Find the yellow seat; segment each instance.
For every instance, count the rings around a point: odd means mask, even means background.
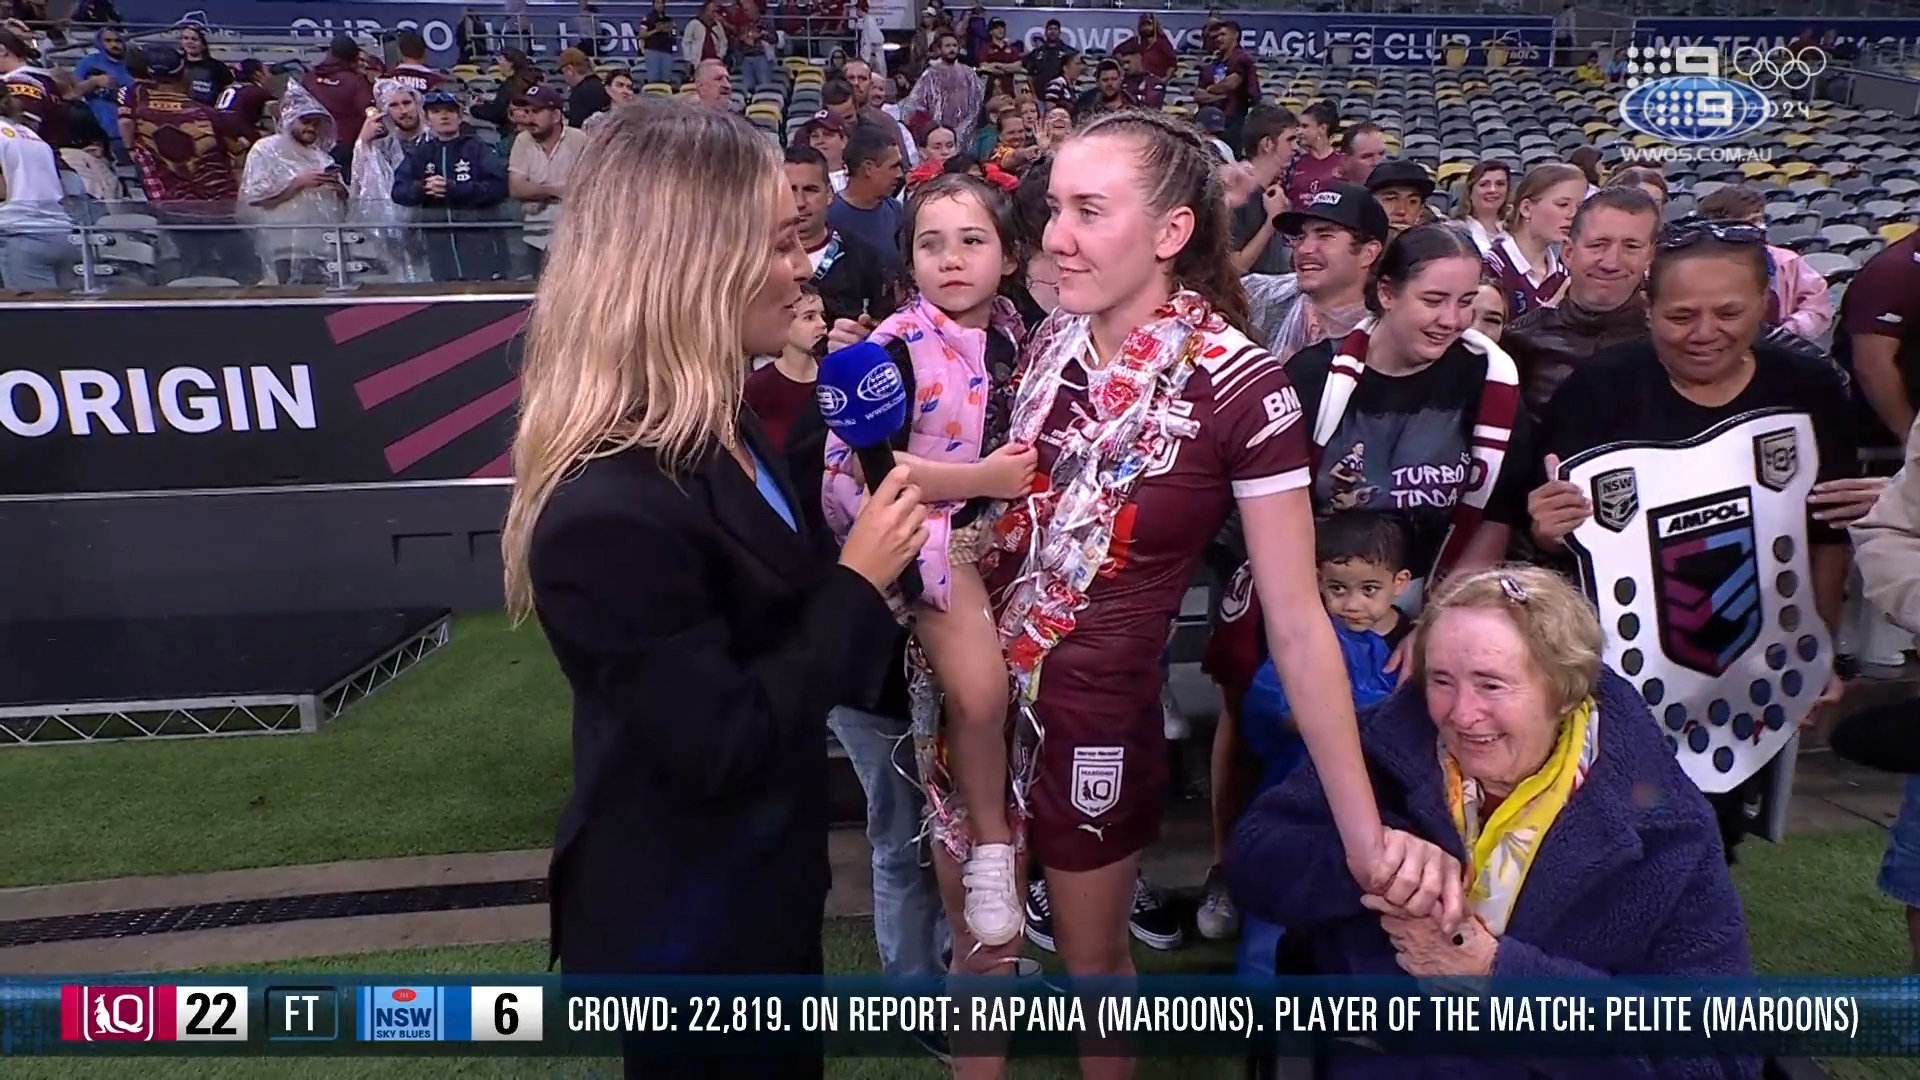
[[[1812,163],[1802,160],[1792,160],[1780,164],[1777,168],[1780,173],[1794,180],[1802,179],[1814,171],[1815,167]]]
[[[477,65],[470,64],[457,64],[448,69],[449,75],[462,80],[481,77],[482,71]]]
[[[1882,225],[1878,231],[1881,238],[1889,244],[1895,243],[1904,239],[1915,231],[1917,226],[1909,221]]]
[[[1488,68],[1501,68],[1505,66],[1510,56],[1510,51],[1506,45],[1490,44],[1486,48],[1486,60]]]
[[[1472,166],[1458,161],[1444,163],[1436,170],[1435,179],[1437,184],[1444,186],[1469,174]]]
[[[1796,148],[1808,145],[1813,142],[1812,136],[1801,133],[1792,133],[1782,136],[1782,143],[1791,148]]]
[[[783,65],[790,74],[795,75],[811,66],[807,58],[799,56],[790,56],[783,59]]]
[[[1652,136],[1641,134],[1636,134],[1631,141],[1636,148],[1648,148],[1659,144],[1660,140]]]
[[[1593,136],[1599,134],[1612,130],[1611,126],[1605,122],[1596,120],[1588,122],[1582,126],[1583,133],[1589,136]]]
[[[1766,162],[1751,161],[1740,164],[1739,171],[1749,179],[1757,179],[1775,172],[1773,165]]]
[[[670,96],[674,93],[674,89],[670,84],[662,83],[647,83],[642,88],[641,93],[656,96]]]

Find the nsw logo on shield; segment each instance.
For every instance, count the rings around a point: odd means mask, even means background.
[[[1625,530],[1639,510],[1638,486],[1634,468],[1626,467],[1597,474],[1592,480],[1594,520],[1606,529],[1617,533]]]
[[[1119,802],[1123,778],[1125,747],[1075,747],[1073,760],[1071,801],[1075,808],[1090,817],[1097,818],[1112,810]]]
[[[1743,487],[1648,510],[1658,622],[1664,652],[1677,664],[1712,678],[1722,675],[1758,638],[1763,618],[1751,491]]]

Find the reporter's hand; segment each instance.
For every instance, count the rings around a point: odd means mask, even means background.
[[[988,482],[983,493],[992,498],[1010,500],[1027,495],[1032,489],[1033,480],[1037,470],[1038,454],[1034,447],[1009,443],[992,452],[982,463],[988,470]]]
[[[909,482],[910,468],[897,465],[864,501],[840,554],[839,563],[855,571],[884,593],[910,561],[917,557],[928,537],[926,523],[927,511],[921,503],[919,488]]]
[[[828,342],[830,350],[836,350],[866,341],[869,332],[868,328],[853,320],[836,319],[828,332]]]
[[[1528,494],[1527,505],[1533,539],[1543,547],[1554,548],[1564,547],[1565,537],[1587,521],[1592,515],[1592,505],[1580,488],[1569,481],[1557,479],[1560,464],[1556,455],[1548,454],[1545,460],[1548,481]]]

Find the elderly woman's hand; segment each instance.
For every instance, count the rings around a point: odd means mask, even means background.
[[[1491,976],[1499,942],[1478,917],[1468,916],[1451,932],[1431,918],[1406,918],[1392,911],[1391,906],[1378,897],[1368,896],[1362,899],[1363,904],[1380,915],[1381,923],[1396,952],[1396,961],[1403,970],[1417,977]]]
[[[1382,846],[1370,874],[1355,876],[1368,898],[1384,902],[1398,916],[1436,920],[1438,925],[1452,927],[1464,918],[1464,875],[1458,860],[1434,844],[1412,834],[1390,828],[1385,831]]]
[[[1866,515],[1889,484],[1891,479],[1884,477],[1838,479],[1816,483],[1807,501],[1813,508],[1812,515],[1814,519],[1841,528],[1848,527]]]

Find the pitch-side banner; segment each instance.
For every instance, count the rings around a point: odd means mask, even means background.
[[[527,316],[528,297],[310,303],[288,300],[212,303],[0,304],[0,454],[0,498],[504,478],[518,388],[513,348]]]
[[[1920,19],[1838,18],[1765,18],[1743,19],[1699,18],[1638,18],[1633,26],[1634,43],[1645,47],[1712,46],[1727,55],[1744,48],[1766,50],[1792,41],[1811,28],[1817,37],[1833,30],[1838,42],[1859,50],[1880,49],[1905,55],[1920,47]]]
[[[1573,456],[1560,473],[1589,495],[1594,515],[1569,537],[1607,635],[1606,662],[1637,685],[1690,778],[1706,793],[1727,792],[1755,774],[1788,743],[1829,679],[1833,645],[1814,607],[1808,555],[1807,503],[1819,466],[1811,421],[1805,414],[1766,410],[1733,418],[1683,444],[1616,443]]]
[[[576,4],[528,4],[526,22],[532,40],[520,40],[503,7],[399,0],[336,0],[323,4],[289,0],[210,0],[189,10],[157,0],[126,0],[119,7],[126,22],[137,27],[162,27],[187,18],[206,24],[215,40],[282,31],[312,37],[317,45],[341,32],[368,35],[399,29],[417,29],[428,44],[433,62],[444,65],[456,61],[456,29],[464,9],[474,11],[481,37],[497,45],[507,42],[537,55],[553,53],[581,38],[595,38],[603,57],[637,57],[646,5],[602,4],[584,18]],[[1381,15],[1247,11],[1232,14],[1242,27],[1242,45],[1262,57],[1325,61],[1336,46],[1352,49],[1352,64],[1433,67],[1443,63],[1448,47],[1504,43],[1508,64],[1544,65],[1551,45],[1551,18],[1531,16]],[[1007,20],[1010,35],[1031,45],[1040,39],[1050,18],[1061,21],[1064,39],[1076,48],[1111,50],[1134,34],[1140,14],[1151,10],[1184,55],[1200,51],[1205,12],[1151,9],[995,7],[989,13]],[[681,23],[695,15],[697,5],[675,1],[668,10]],[[785,29],[777,12],[771,21]]]

